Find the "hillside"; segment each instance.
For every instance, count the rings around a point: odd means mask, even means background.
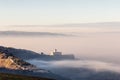
[[[28,52],[26,51],[27,50],[22,50],[11,48],[0,47],[0,73],[15,75],[17,74],[18,75],[27,76],[38,77],[49,78],[46,80],[50,79],[61,80],[70,80],[68,79],[67,79],[58,75],[54,74],[51,72],[47,70],[41,69],[43,68],[38,68],[35,66],[25,61],[19,57],[20,58],[16,57],[21,54],[21,55],[23,54],[27,55],[27,53],[26,54],[24,53],[19,53],[21,52]],[[7,76],[6,78],[10,76],[5,75],[3,76]],[[29,53],[33,55],[35,54],[33,53]],[[16,76],[12,77],[16,79]],[[6,80],[10,80],[10,79],[5,79]],[[36,54],[34,55],[38,55],[40,54]],[[37,80],[42,80],[40,79],[39,79]],[[30,52],[32,51],[27,51]],[[1,76],[0,79],[2,78]],[[13,80],[15,79],[11,79],[12,80]],[[32,80],[32,78],[30,79]]]
[[[12,55],[11,54],[21,59],[25,60],[37,58],[42,55],[40,55],[40,54],[33,51],[22,49],[17,49],[10,47],[6,47],[0,46],[0,52],[5,53],[8,55]]]
[[[9,68],[7,69],[12,69],[17,70],[15,69],[25,70],[29,70],[36,69],[36,67],[24,61],[23,60],[16,57],[11,54],[8,54],[0,52],[0,67]]]

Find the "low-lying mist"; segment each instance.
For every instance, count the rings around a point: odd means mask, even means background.
[[[119,72],[120,74],[120,65],[112,63],[103,62],[99,61],[95,61],[91,60],[92,61],[88,60],[69,60],[55,61],[48,61],[34,60],[30,60],[27,62],[29,62],[41,68],[41,67],[46,69],[59,68],[84,68],[91,69],[97,71],[106,71],[104,70],[108,71],[112,71]]]
[[[68,77],[72,79],[73,80],[79,80],[77,79],[88,80],[93,78],[91,77],[95,75],[98,76],[98,77],[95,77],[97,78],[92,80],[94,80],[98,79],[98,80],[102,79],[103,80],[107,80],[105,79],[109,76],[112,76],[108,79],[113,80],[113,79],[120,80],[115,78],[118,77],[116,78],[120,78],[120,77],[116,76],[117,75],[119,75],[120,76],[120,65],[112,63],[98,61],[88,60],[71,60],[55,61],[50,61],[34,60],[31,60],[27,61],[35,65],[40,68],[49,70],[56,74],[58,74],[64,77]],[[99,76],[101,76],[100,78]]]

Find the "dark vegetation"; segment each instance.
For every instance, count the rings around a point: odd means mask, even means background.
[[[0,73],[0,80],[54,80],[52,79],[45,78],[33,77],[20,75],[11,74],[5,73]]]
[[[21,79],[21,78],[20,79],[16,79],[16,76],[19,76],[20,75],[24,77],[24,76],[28,78],[29,76],[30,78],[34,78],[34,77],[39,79],[35,79],[35,80],[70,80],[70,79],[66,79],[66,78],[60,76],[49,72],[48,73],[34,72],[34,71],[29,71],[29,70],[12,70],[12,69],[0,68],[0,73],[4,73],[5,75],[3,77],[7,77],[7,73],[8,75],[14,75],[12,76],[12,79],[2,79],[2,80],[14,80],[13,78],[15,77],[15,80],[32,80],[32,79],[26,79],[26,78],[25,79]],[[1,80],[1,78],[2,77],[1,74],[0,74],[0,80]],[[32,77],[31,77],[32,76]],[[34,79],[33,80],[34,80]]]

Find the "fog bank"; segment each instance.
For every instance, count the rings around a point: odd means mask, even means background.
[[[31,61],[27,61],[29,62],[37,66],[37,67],[45,69],[50,71],[56,74],[60,75],[64,77],[69,78],[72,80],[120,80],[120,65],[111,63],[104,62],[100,61],[86,60],[75,60],[71,61],[73,60],[55,61],[49,61],[33,60],[29,60]]]
[[[119,72],[120,74],[120,65],[112,63],[103,62],[99,61],[87,60],[71,60],[57,61],[48,61],[34,60],[29,60],[31,61],[27,61],[29,62],[35,65],[37,65],[35,66],[42,68],[40,67],[47,69],[62,68],[82,68],[91,69],[97,71],[112,71]]]

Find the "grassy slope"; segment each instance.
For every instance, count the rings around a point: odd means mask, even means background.
[[[4,73],[0,73],[0,80],[54,80],[52,79],[43,78],[33,77],[26,76],[18,75],[8,74]]]

